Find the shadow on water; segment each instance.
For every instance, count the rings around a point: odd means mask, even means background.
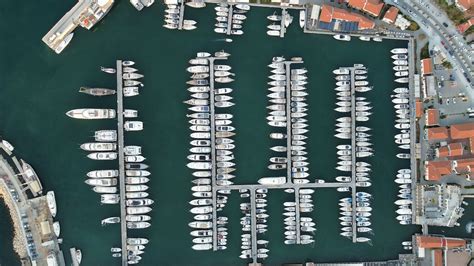
[[[3,198],[0,198],[0,265],[11,266],[21,265],[18,257],[16,253],[14,252],[12,244],[13,238],[13,226],[8,209],[4,202]]]

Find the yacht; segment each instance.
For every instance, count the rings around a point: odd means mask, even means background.
[[[87,184],[93,186],[101,186],[108,187],[117,185],[117,179],[115,178],[104,178],[100,179],[88,179],[84,182]]]
[[[99,186],[95,186],[94,188],[93,186],[93,191],[97,193],[100,193],[113,194],[117,193],[117,188],[115,187],[109,187]]]
[[[406,48],[395,48],[391,50],[391,53],[394,54],[406,54],[408,53],[408,49]]]
[[[137,110],[129,109],[125,109],[123,113],[124,117],[127,118],[134,118],[138,117],[138,112]]]
[[[127,155],[140,155],[141,153],[141,146],[131,145],[124,147],[124,154]]]
[[[117,159],[117,153],[115,152],[95,152],[87,155],[88,158],[95,160],[113,160]]]
[[[55,217],[57,212],[57,208],[56,204],[55,195],[54,191],[48,191],[46,195],[47,203],[49,209],[52,216]]]
[[[86,151],[111,151],[116,150],[117,146],[116,143],[99,142],[95,142],[93,143],[85,143],[81,145],[80,144],[80,148]]]
[[[130,229],[142,229],[150,227],[152,225],[148,222],[127,222],[127,228]]]
[[[131,97],[139,95],[139,88],[137,87],[124,87],[123,90],[123,95],[126,97]]]
[[[125,156],[125,162],[143,162],[145,159],[146,158],[140,155],[136,156]]]
[[[123,79],[139,79],[145,76],[141,75],[143,74],[140,74],[132,72],[130,73],[125,73],[121,76],[123,76]]]
[[[101,203],[104,204],[116,204],[118,203],[120,198],[118,194],[105,194],[101,195]]]
[[[299,24],[301,28],[304,28],[305,24],[306,14],[305,10],[301,10],[299,16]]]
[[[370,37],[366,36],[360,36],[359,39],[363,41],[370,41]]]
[[[126,198],[130,198],[128,199],[135,198],[144,198],[149,196],[150,195],[146,192],[127,192],[126,194]]]
[[[338,35],[334,35],[333,38],[337,40],[346,41],[350,41],[351,39],[352,38],[348,35],[340,34],[336,34]]]
[[[108,178],[117,177],[119,173],[118,174],[118,170],[95,170],[87,173],[87,176],[91,178]]]
[[[66,113],[69,117],[79,119],[111,119],[115,118],[116,114],[115,110],[113,109],[98,109],[88,108],[84,108],[82,109],[75,109],[71,110]]]
[[[115,90],[104,88],[94,88],[84,87],[80,87],[79,92],[95,96],[104,96],[113,95],[117,92]]]
[[[143,122],[139,121],[126,121],[124,124],[124,129],[127,131],[139,131],[143,130]]]
[[[107,218],[106,218],[101,221],[101,225],[113,224],[120,223],[120,217],[109,217]]]

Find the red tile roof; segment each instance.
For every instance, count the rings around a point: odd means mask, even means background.
[[[433,249],[438,248],[445,248],[443,247],[452,248],[465,247],[466,245],[466,241],[462,239],[448,238],[431,236],[421,235],[417,235],[416,238],[416,242],[418,243],[418,247],[425,248]]]
[[[439,125],[439,111],[436,109],[428,109],[426,113],[426,125],[428,126]]]
[[[384,15],[383,20],[388,23],[394,23],[397,17],[399,10],[399,9],[394,6],[391,6]]]
[[[427,161],[425,167],[425,179],[431,181],[438,181],[442,178],[440,177],[451,174],[452,170],[452,161],[448,160],[446,161]]]
[[[334,7],[327,5],[323,5],[321,11],[320,17],[320,21],[328,23],[332,22],[333,19],[354,22],[358,22],[359,29],[370,29],[375,27],[375,23],[369,19],[361,15],[353,13],[343,9]]]
[[[439,249],[437,249],[433,251],[434,253],[433,266],[443,266],[444,262],[443,261],[443,251]]]
[[[449,152],[449,156],[462,156],[464,152],[464,148],[462,143],[458,142],[454,143],[450,143],[448,146]]]
[[[466,22],[457,26],[457,28],[460,33],[464,33],[466,31],[473,25],[474,25],[474,17],[470,19]]]
[[[417,100],[416,103],[416,118],[420,118],[423,114],[423,103],[419,100]]]
[[[473,7],[474,3],[474,1],[472,0],[456,0],[457,5],[461,6],[466,10],[468,10]]]
[[[431,58],[421,59],[421,65],[422,75],[428,75],[432,74],[432,62]]]
[[[449,135],[448,136],[448,131],[446,127],[435,127],[433,128],[428,128],[426,129],[426,133],[427,139],[431,141],[436,140],[443,140],[448,139]]]
[[[373,16],[378,17],[384,5],[383,1],[377,0],[348,0],[348,5],[352,7],[366,12]]]
[[[451,125],[450,131],[450,135],[452,139],[462,139],[474,137],[474,122],[470,122],[472,123],[468,123]]]
[[[441,158],[450,156],[449,155],[449,150],[447,146],[442,146],[444,147],[441,147],[436,150],[437,156],[437,157]]]

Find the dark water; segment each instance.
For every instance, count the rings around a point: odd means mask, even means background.
[[[224,37],[213,32],[214,16],[212,7],[202,10],[187,9],[187,18],[198,20],[198,29],[191,32],[168,31],[162,28],[163,8],[158,2],[150,9],[137,13],[127,1],[119,1],[107,17],[91,32],[79,29],[71,43],[59,57],[41,42],[41,38],[49,29],[74,4],[48,0],[20,5],[12,1],[3,3],[0,13],[3,22],[0,26],[0,85],[1,93],[0,102],[1,132],[15,145],[17,154],[30,162],[41,176],[44,187],[56,191],[65,254],[72,245],[82,248],[84,265],[118,265],[120,261],[111,257],[109,248],[120,244],[119,226],[101,227],[100,220],[119,213],[118,206],[100,206],[99,197],[83,182],[86,171],[114,166],[89,160],[78,144],[89,141],[94,130],[114,127],[114,121],[80,121],[67,118],[63,112],[73,108],[114,106],[114,99],[97,99],[76,93],[82,85],[113,87],[115,78],[97,70],[100,65],[112,66],[117,58],[134,60],[145,75],[145,87],[139,97],[126,100],[126,107],[139,109],[146,128],[143,132],[127,134],[126,143],[142,145],[153,174],[150,191],[155,201],[152,228],[129,234],[149,237],[150,241],[141,265],[244,265],[239,258],[240,250],[239,199],[235,194],[224,211],[231,219],[228,251],[220,252],[197,252],[192,250],[188,225],[192,217],[189,210],[191,172],[185,166],[190,140],[185,106],[181,102],[189,97],[185,87],[187,61],[199,51],[215,51],[224,49],[232,54],[230,61],[237,78],[233,85],[236,106],[231,109],[237,129],[236,143],[237,183],[256,183],[257,179],[269,173],[266,167],[270,153],[269,126],[265,124],[268,64],[274,55],[302,56],[309,71],[310,137],[308,145],[312,177],[333,181],[337,174],[335,146],[341,142],[333,137],[336,114],[333,110],[335,99],[332,69],[363,62],[369,69],[369,80],[375,89],[366,95],[373,103],[375,113],[368,124],[374,128],[373,141],[377,156],[369,160],[373,165],[373,185],[369,190],[375,197],[373,219],[373,246],[362,244],[356,245],[339,236],[337,200],[341,195],[333,190],[318,190],[315,196],[316,209],[312,214],[317,223],[316,242],[314,246],[287,246],[283,244],[282,202],[289,196],[281,191],[269,192],[269,230],[264,237],[269,240],[270,258],[265,261],[269,265],[308,260],[319,261],[357,261],[394,259],[402,249],[400,243],[420,228],[413,226],[401,226],[396,222],[394,201],[398,190],[393,181],[397,169],[408,166],[406,162],[394,159],[397,152],[393,137],[396,132],[393,126],[394,113],[389,96],[394,87],[389,50],[395,47],[406,46],[405,42],[387,41],[380,43],[353,41],[349,43],[336,41],[332,37],[303,34],[297,25],[298,13],[285,39],[270,38],[265,34],[267,21],[265,17],[274,10],[252,8],[244,27],[245,34],[230,44],[217,40]],[[1,252],[2,260],[13,260]]]

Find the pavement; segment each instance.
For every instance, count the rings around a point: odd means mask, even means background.
[[[473,75],[473,68],[472,61],[473,57],[472,50],[467,44],[461,35],[457,31],[455,27],[444,12],[427,0],[387,0],[386,3],[397,6],[402,12],[410,16],[414,21],[418,23],[421,28],[430,38],[430,42],[440,48],[447,56],[448,61],[451,63],[458,79],[464,86],[472,88],[474,84]],[[444,26],[443,23],[449,26]]]

